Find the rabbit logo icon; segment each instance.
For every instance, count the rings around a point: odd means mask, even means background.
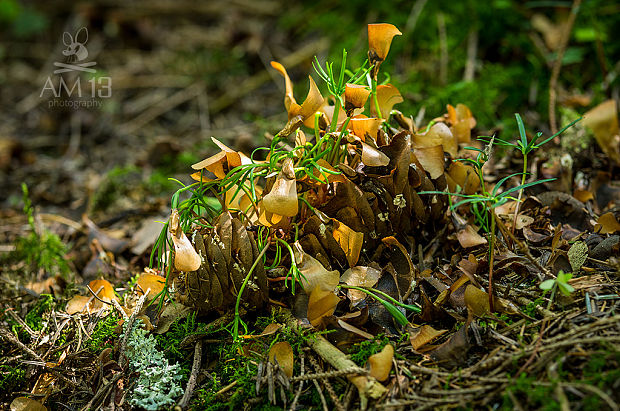
[[[68,32],[63,32],[63,43],[67,48],[61,53],[68,58],[69,63],[54,62],[54,66],[61,67],[53,72],[57,74],[74,71],[80,71],[93,73],[97,70],[89,67],[96,65],[96,62],[88,62],[80,63],[88,57],[88,51],[84,44],[88,41],[88,31],[86,27],[81,27],[73,36]]]

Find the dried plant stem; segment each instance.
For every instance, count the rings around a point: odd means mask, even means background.
[[[557,133],[557,121],[555,113],[555,109],[557,96],[557,83],[558,81],[563,59],[574,23],[581,4],[582,0],[574,0],[572,5],[570,14],[564,30],[552,70],[549,88],[549,116],[550,126],[552,134]]]
[[[337,370],[341,370],[350,369],[357,366],[354,362],[349,359],[344,353],[334,346],[321,335],[307,339],[307,344],[320,356]],[[379,398],[386,392],[386,388],[372,376],[361,375],[353,376],[349,375],[347,378],[357,387],[360,397],[360,409],[366,409],[369,398],[375,400]],[[286,324],[298,334],[304,328],[288,309],[281,309],[280,312]]]
[[[185,409],[188,405],[196,385],[198,373],[200,369],[202,358],[202,341],[197,341],[195,345],[194,356],[191,373],[183,396],[178,405],[181,409]]]

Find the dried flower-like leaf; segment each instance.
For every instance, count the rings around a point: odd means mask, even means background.
[[[305,252],[298,241],[293,244],[296,263],[300,272],[302,273],[301,284],[304,290],[308,294],[316,288],[332,292],[338,283],[339,283],[340,275],[337,270],[329,271],[317,260]]]
[[[381,119],[375,118],[369,118],[360,115],[355,117],[350,120],[348,127],[357,136],[363,141],[365,141],[367,136],[371,137],[373,140],[377,138],[377,134],[381,123]]]
[[[410,341],[414,350],[418,351],[420,348],[436,339],[448,331],[446,330],[435,330],[432,326],[428,325],[423,325],[423,326],[409,331]]]
[[[404,101],[400,93],[396,87],[391,84],[384,85],[377,85],[377,104],[378,102],[380,112],[383,118],[387,118],[391,111],[394,105],[400,103]],[[370,111],[372,116],[377,117],[376,109],[374,104],[370,104]]]
[[[222,151],[210,157],[192,165],[191,167],[196,170],[206,169],[214,174],[219,179],[225,178],[226,174],[224,170],[224,165],[227,159],[225,152]],[[194,179],[198,180],[201,176],[199,175]]]
[[[444,153],[442,145],[430,147],[425,147],[414,149],[414,154],[426,172],[427,171],[432,179],[436,179],[444,173]]]
[[[462,247],[467,248],[473,247],[487,243],[487,240],[483,237],[469,224],[467,224],[462,228],[457,231],[456,235],[459,242]]]
[[[379,381],[384,381],[388,378],[392,368],[392,362],[394,355],[394,349],[391,344],[387,344],[380,352],[372,355],[368,359],[368,363],[370,366],[370,375],[374,377]]]
[[[449,167],[447,173],[452,179],[454,183],[460,186],[463,190],[463,194],[473,194],[477,192],[480,185],[480,181],[473,167],[458,161],[453,161]],[[450,192],[456,192],[456,187],[449,187]]]
[[[389,164],[390,160],[388,156],[379,150],[364,142],[361,142],[362,148],[362,161],[365,165],[374,167],[381,166],[385,166]]]
[[[334,219],[334,223],[333,236],[345,253],[349,266],[352,267],[357,263],[362,248],[364,237],[363,233],[354,231],[344,224]]]
[[[156,296],[164,289],[166,280],[165,277],[156,274],[150,273],[146,273],[141,274],[137,281],[138,289],[141,295],[148,290],[150,290],[147,298],[150,300]]]
[[[620,230],[620,224],[612,212],[609,212],[602,215],[598,218],[597,223],[594,228],[594,231],[603,234],[612,234]]]
[[[201,263],[200,257],[183,231],[180,226],[178,211],[175,208],[172,212],[170,219],[169,230],[174,244],[175,252],[174,264],[176,269],[180,271],[195,271],[200,267]]]
[[[285,81],[285,95],[284,102],[286,110],[289,111],[292,103],[296,103],[293,93],[293,86],[289,76],[286,70],[282,64],[275,61],[271,61],[271,66],[275,69],[284,77]]]
[[[368,54],[370,63],[375,65],[371,75],[376,79],[376,78],[380,64],[385,60],[389,51],[393,37],[402,34],[394,25],[387,23],[379,23],[375,24],[368,24],[368,35],[369,49]]]
[[[348,285],[352,286],[365,287],[370,288],[377,284],[381,274],[381,271],[373,267],[365,266],[355,266],[345,271],[340,280],[342,282]],[[347,293],[353,307],[358,303],[366,298],[367,294],[362,291],[352,289],[348,289]]]
[[[295,175],[293,169],[293,162],[291,158],[287,158],[284,162],[281,171],[278,175],[274,184],[271,190],[263,199],[263,204],[266,211],[272,213],[290,217],[295,216],[298,212],[298,201]]]
[[[345,110],[349,118],[352,114],[354,109],[364,107],[365,104],[370,94],[370,90],[366,86],[362,85],[351,84],[347,83],[345,89]]]
[[[340,298],[332,291],[328,291],[324,289],[318,284],[310,293],[308,301],[308,305],[307,316],[309,321],[313,326],[317,327],[322,324],[323,318],[331,316],[334,312],[337,305],[340,301]]]

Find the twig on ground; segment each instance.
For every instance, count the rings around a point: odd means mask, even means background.
[[[17,337],[13,335],[13,333],[4,327],[5,326],[0,325],[0,336],[16,346],[25,353],[32,358],[38,361],[44,362],[42,358],[36,353],[20,341]]]
[[[185,409],[188,405],[196,385],[198,373],[199,373],[202,359],[202,341],[197,341],[195,345],[194,356],[191,373],[187,384],[185,392],[183,396],[178,405],[181,409]]]

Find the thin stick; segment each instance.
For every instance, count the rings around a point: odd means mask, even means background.
[[[24,344],[8,330],[4,327],[0,325],[0,337],[1,337],[7,340],[18,347],[29,356],[34,359],[38,361],[44,362],[44,360],[36,353]]]
[[[196,385],[198,373],[200,369],[202,357],[202,341],[197,341],[195,345],[194,356],[191,373],[187,384],[185,392],[181,400],[178,405],[181,409],[185,409],[189,403],[190,400]]]
[[[557,121],[555,113],[556,100],[557,96],[557,83],[558,81],[563,59],[574,23],[581,4],[582,0],[574,0],[569,17],[564,30],[558,50],[556,59],[553,65],[549,88],[549,116],[551,132],[554,135],[557,131]]]

